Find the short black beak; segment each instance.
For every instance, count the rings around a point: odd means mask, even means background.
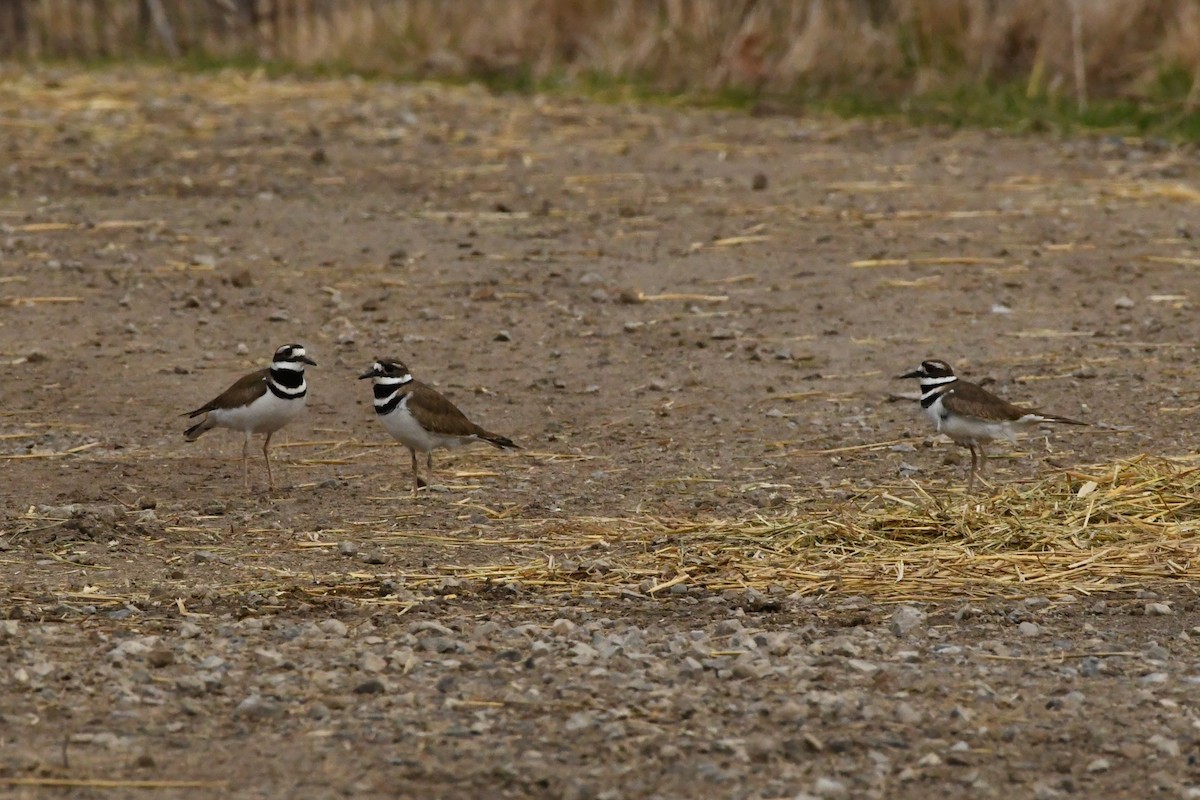
[[[923,370],[918,369],[909,372],[902,375],[896,376],[896,379],[901,379],[920,378],[927,377]]]
[[[378,374],[374,368],[358,376],[358,379],[363,379],[374,378]]]
[[[306,355],[300,356],[298,360],[305,364],[313,366],[317,366],[317,362]]]

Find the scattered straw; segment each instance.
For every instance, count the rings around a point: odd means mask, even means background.
[[[82,302],[83,298],[75,296],[27,296],[23,297],[16,297],[4,298],[2,302],[10,307],[50,304],[65,304]]]
[[[1200,266],[1200,258],[1177,257],[1157,256],[1150,255],[1143,257],[1143,261],[1185,266]]]
[[[1021,331],[1005,332],[1003,335],[1015,338],[1084,338],[1095,337],[1094,331],[1067,331],[1051,329],[1031,329]]]
[[[19,460],[63,458],[80,453],[93,448],[99,446],[101,442],[92,442],[74,447],[64,451],[12,454],[0,455],[0,460]]]
[[[721,238],[714,240],[709,245],[713,247],[730,247],[763,242],[770,241],[771,237],[767,235],[741,235]]]
[[[902,266],[940,266],[961,265],[965,266],[984,265],[1003,265],[1008,263],[1005,259],[989,257],[955,256],[947,257],[907,258],[879,259],[867,259],[851,262],[850,267],[855,268],[868,268]]]
[[[802,595],[828,593],[863,594],[883,603],[1023,596],[1033,593],[1082,597],[1174,582],[1197,583],[1200,573],[1200,459],[1139,458],[1050,475],[1036,482],[1003,486],[990,496],[932,492],[913,481],[870,490],[838,503],[824,499],[827,493],[766,483],[742,487],[745,492],[777,491],[781,507],[739,518],[648,518],[523,519],[511,508],[495,514],[502,522],[484,536],[414,531],[413,521],[378,520],[358,529],[356,541],[386,547],[420,543],[445,549],[446,558],[412,569],[348,572],[335,568],[325,573],[243,564],[269,576],[224,587],[231,592],[253,590],[314,601],[356,602],[364,606],[410,608],[424,601],[423,590],[472,592],[487,586],[516,586],[532,594],[582,594],[655,600],[683,591],[757,590]],[[95,604],[116,599],[93,592],[73,598]],[[298,549],[329,547],[327,542],[301,542]],[[400,587],[397,594],[379,591],[388,584]],[[463,552],[465,561],[455,563],[451,551]]]
[[[23,777],[25,778],[0,778],[0,785],[14,786],[69,787],[107,789],[180,789],[185,788],[220,789],[225,787],[224,782],[212,781],[147,780],[84,779]]]
[[[630,299],[636,303],[663,302],[688,302],[721,303],[728,301],[728,295],[712,295],[693,293],[667,293],[651,295],[644,294],[639,291],[631,294]]]
[[[838,505],[812,507],[801,489],[783,512],[740,519],[587,519],[540,523],[540,552],[523,563],[441,567],[437,572],[486,583],[514,583],[529,589],[659,597],[678,584],[714,591],[777,587],[804,595],[833,591],[868,595],[881,601],[1008,596],[1034,592],[1084,595],[1130,589],[1161,581],[1200,580],[1200,470],[1186,459],[1141,458],[1051,476],[1034,483],[1005,486],[991,496],[933,495],[912,482]],[[562,554],[547,559],[545,549]]]
[[[761,510],[725,516],[532,518],[521,504],[491,508],[465,496],[454,511],[460,520],[480,513],[492,521],[488,526],[466,525],[460,530],[422,530],[422,508],[359,520],[294,541],[287,551],[313,555],[287,567],[270,558],[274,548],[257,555],[211,541],[185,545],[186,537],[213,531],[200,521],[165,526],[179,561],[200,548],[222,557],[222,593],[233,598],[250,591],[281,609],[291,602],[350,602],[404,613],[436,594],[469,593],[499,586],[519,587],[533,603],[542,595],[581,594],[658,601],[685,591],[717,592],[754,589],[772,595],[861,594],[881,602],[979,599],[1040,594],[1082,596],[1146,588],[1171,582],[1194,586],[1200,579],[1200,457],[1143,457],[1053,473],[1033,482],[1002,485],[990,494],[967,495],[910,481],[858,489],[847,487],[839,498],[826,489],[759,482],[738,487],[743,496],[765,496]],[[122,585],[118,574],[87,565],[89,584],[55,594],[56,605],[83,615],[83,607],[145,606],[151,598]],[[438,552],[386,562],[376,569],[322,556],[350,532],[357,543],[399,553],[418,545]],[[903,439],[809,453],[847,455],[857,449],[888,448]],[[52,521],[32,509],[22,520],[27,535]],[[55,562],[82,567],[72,544],[51,556]],[[278,539],[274,527],[245,527],[242,532],[266,542]],[[714,496],[730,487],[720,482],[711,485]],[[180,599],[175,605],[181,615],[191,614]]]

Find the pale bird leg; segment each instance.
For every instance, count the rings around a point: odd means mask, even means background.
[[[972,494],[975,480],[978,468],[978,460],[975,443],[969,443],[968,446],[969,447],[972,459],[971,470],[967,490],[967,494]]]
[[[273,476],[269,456],[268,449],[271,438],[273,432],[268,432],[263,445],[263,452],[268,474],[269,484],[269,490],[273,492],[274,490]]]
[[[248,468],[248,448],[250,440],[250,434],[248,431],[245,435],[243,444],[242,453],[243,478],[244,490],[248,492],[249,491]]]

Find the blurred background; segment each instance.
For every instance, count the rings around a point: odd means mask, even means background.
[[[1191,115],[1200,103],[1200,2],[1193,0],[730,0],[321,0],[0,0],[0,54],[9,59],[107,59],[131,57],[185,59],[197,65],[261,62],[287,68],[353,70],[401,77],[482,80],[497,88],[637,86],[647,91],[701,93],[724,101],[776,102],[792,108],[834,96],[865,107],[980,91],[1014,93],[1018,100],[1051,99],[1084,113],[1096,100],[1155,105],[1157,110]]]

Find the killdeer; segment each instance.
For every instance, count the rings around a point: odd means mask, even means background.
[[[204,414],[204,419],[184,432],[187,442],[193,442],[211,428],[222,427],[242,431],[245,437],[242,452],[244,487],[249,488],[247,461],[249,441],[254,433],[267,434],[262,448],[267,468],[270,490],[274,487],[268,449],[272,434],[290,422],[305,408],[307,389],[304,372],[304,364],[315,366],[316,362],[307,356],[304,347],[298,344],[286,344],[275,351],[270,367],[245,375],[224,392],[204,405],[186,414],[189,418]]]
[[[406,365],[400,361],[381,359],[376,361],[369,370],[360,375],[360,379],[373,379],[374,404],[379,420],[394,438],[409,449],[412,458],[413,492],[415,497],[419,484],[417,452],[427,453],[427,467],[432,474],[432,450],[439,448],[452,448],[473,441],[483,441],[502,449],[520,449],[509,438],[492,433],[473,423],[450,401],[430,386],[414,379]]]
[[[944,433],[958,445],[969,448],[972,456],[972,467],[967,492],[971,492],[981,462],[986,463],[985,443],[1002,438],[1015,443],[1017,432],[1023,428],[1046,423],[1083,425],[1087,423],[1014,405],[976,384],[960,379],[946,362],[939,360],[925,360],[917,369],[896,377],[900,379],[919,378],[921,391],[920,404],[939,432]]]

